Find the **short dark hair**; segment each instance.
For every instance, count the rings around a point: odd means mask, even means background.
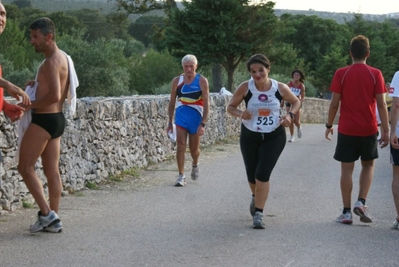
[[[53,35],[53,40],[55,40],[55,36],[56,32],[55,31],[55,27],[54,23],[50,19],[46,17],[43,17],[36,20],[32,23],[30,24],[29,29],[32,30],[40,30],[44,35],[51,34]]]
[[[350,52],[352,53],[352,57],[356,60],[362,60],[366,59],[367,55],[370,51],[370,48],[369,39],[363,35],[358,35],[354,37],[353,37],[350,43]]]
[[[271,65],[270,62],[266,56],[262,54],[254,54],[256,55],[252,55],[248,60],[246,64],[247,66],[248,71],[250,71],[250,66],[255,63],[258,63],[264,66],[268,69],[269,69]]]

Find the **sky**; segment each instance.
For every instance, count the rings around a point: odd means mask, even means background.
[[[332,1],[324,0],[270,0],[275,2],[275,9],[307,10],[312,9],[316,11],[339,12],[348,13],[348,12],[352,13],[373,14],[377,14],[379,15],[399,12],[399,0],[336,0]]]

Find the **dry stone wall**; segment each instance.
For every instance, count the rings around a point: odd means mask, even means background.
[[[159,95],[157,96],[140,96],[109,98],[83,98],[77,100],[77,111],[73,118],[65,111],[68,122],[61,143],[60,169],[64,193],[73,192],[84,188],[87,182],[97,183],[131,168],[143,168],[152,163],[156,163],[164,160],[175,154],[176,148],[167,137],[166,130],[168,122],[167,108],[169,101],[169,95]],[[16,160],[17,134],[16,123],[10,123],[1,112],[0,117],[0,146],[3,158],[0,168],[0,213],[5,211],[12,211],[22,207],[23,202],[33,203],[33,199],[29,193],[21,177],[18,173]],[[201,146],[208,146],[224,139],[238,136],[240,129],[240,120],[226,113],[226,108],[230,97],[212,93],[210,97],[210,112],[205,134],[201,140]],[[302,122],[309,123],[325,123],[329,102],[326,100],[306,98],[303,107]],[[47,188],[40,160],[36,163],[36,170],[43,183],[47,195]]]

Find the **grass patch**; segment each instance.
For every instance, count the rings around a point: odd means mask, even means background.
[[[93,183],[89,181],[86,183],[86,187],[89,189],[97,189],[98,188],[97,184]]]
[[[84,197],[85,196],[84,192],[80,191],[73,194],[76,196],[79,197]]]
[[[33,208],[33,204],[25,201],[22,201],[23,208],[29,209]]]
[[[115,182],[123,182],[125,180],[126,176],[130,176],[134,178],[138,178],[139,176],[139,169],[137,168],[133,168],[126,170],[117,175],[111,175],[109,178],[110,181]]]

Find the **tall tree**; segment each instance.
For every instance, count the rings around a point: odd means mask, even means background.
[[[232,90],[234,71],[242,60],[255,53],[264,53],[271,43],[277,19],[273,12],[274,2],[268,2],[261,0],[255,5],[250,5],[250,0],[193,0],[190,2],[183,0],[185,8],[181,10],[175,9],[170,14],[167,27],[164,34],[167,46],[171,53],[176,56],[181,57],[185,54],[191,53],[196,55],[199,59],[200,64],[221,64],[227,72],[228,79],[227,84],[227,89]]]

